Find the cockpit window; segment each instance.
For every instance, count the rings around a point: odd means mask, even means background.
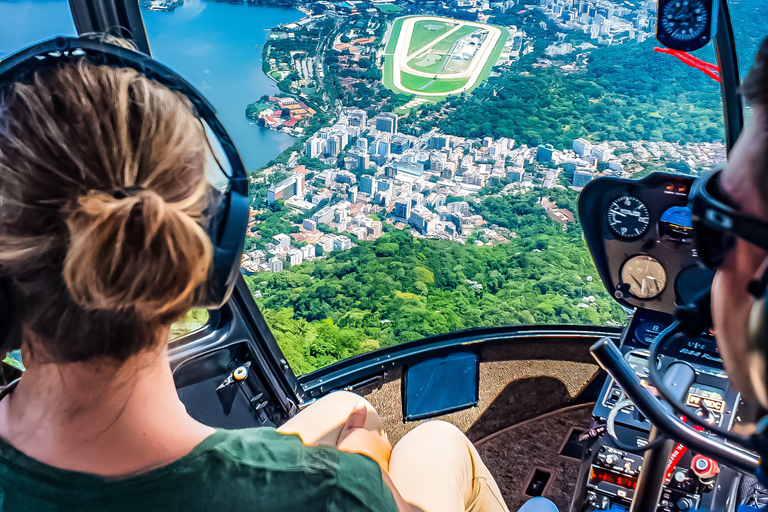
[[[252,174],[252,216],[243,263],[244,277],[295,372],[305,373],[360,353],[429,336],[479,327],[547,323],[622,325],[628,315],[606,293],[585,246],[578,220],[577,200],[580,189],[597,176],[641,177],[657,170],[695,175],[725,160],[719,83],[710,71],[716,61],[712,44],[690,55],[663,53],[656,39],[656,2],[629,1],[622,4],[543,2],[523,4],[443,4],[436,16],[415,6],[404,12],[337,4],[317,8],[313,15],[274,28],[262,53],[264,69],[280,85],[280,95],[262,97],[249,106],[249,114],[257,123],[275,131],[292,133],[301,142]],[[338,25],[328,21],[339,17],[350,22]]]
[[[597,176],[641,177],[656,170],[697,174],[724,160],[722,113],[712,44],[690,55],[664,53],[656,40],[656,2],[445,2],[429,13],[417,4],[314,3],[309,13],[290,8],[197,0],[141,0],[142,12],[153,55],[187,78],[211,100],[250,170],[251,214],[242,267],[245,280],[295,373],[304,374],[357,354],[434,335],[480,327],[547,323],[623,325],[627,315],[606,293],[584,243],[578,219],[577,199],[580,189]],[[55,33],[74,33],[66,0],[13,0],[0,2],[0,56]],[[765,9],[761,2],[732,3],[736,29],[766,32],[765,17],[740,8]],[[182,324],[204,325],[202,310],[190,314]]]
[[[76,32],[67,0],[3,0],[0,4],[0,60],[6,56],[27,46],[50,38],[56,35],[75,36]]]
[[[191,310],[173,324],[170,331],[169,342],[170,343],[201,330],[208,325],[210,318],[209,312],[205,309],[198,308]]]

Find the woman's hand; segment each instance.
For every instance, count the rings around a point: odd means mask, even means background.
[[[365,428],[365,424],[367,416],[367,408],[362,404],[353,410],[348,419],[339,436],[337,443],[337,448],[342,451],[363,454],[375,460],[384,471],[388,471],[390,458],[392,447],[387,438],[385,433],[377,433],[370,431]]]
[[[383,481],[391,491],[398,507],[398,512],[415,512],[398,492],[388,474],[389,463],[392,447],[388,440],[385,432],[378,433],[365,429],[367,414],[367,409],[365,405],[361,404],[353,410],[341,432],[337,444],[337,448],[342,451],[363,454],[375,460],[381,467]]]

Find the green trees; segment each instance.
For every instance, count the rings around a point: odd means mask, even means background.
[[[623,321],[624,313],[605,293],[577,226],[573,224],[564,231],[547,216],[539,203],[543,192],[521,196],[489,197],[475,207],[488,221],[516,232],[507,244],[478,246],[449,241],[412,238],[408,233],[396,230],[386,233],[376,241],[362,241],[350,250],[333,252],[323,259],[305,263],[276,274],[262,273],[245,277],[252,291],[260,290],[262,297],[256,299],[286,356],[296,371],[303,373],[359,353],[432,335],[474,327],[537,323],[602,323]],[[546,194],[561,207],[575,208],[576,192],[548,190]]]
[[[669,57],[653,51],[654,41],[634,42],[592,50],[586,69],[575,72],[562,72],[557,67],[548,68],[536,67],[532,56],[523,57],[515,69],[501,74],[474,90],[472,96],[453,99],[444,106],[451,109],[440,119],[429,118],[416,123],[424,132],[436,126],[443,132],[466,137],[509,137],[529,145],[551,143],[559,149],[569,147],[575,138],[585,137],[594,142],[609,140],[633,141],[642,140],[681,142],[707,142],[722,140],[722,116],[718,84],[704,74]],[[696,52],[700,58],[714,62],[711,50]],[[658,78],[663,69],[663,79]]]

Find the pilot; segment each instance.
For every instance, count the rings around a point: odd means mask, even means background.
[[[726,370],[733,384],[745,398],[756,398],[764,407],[768,407],[768,396],[766,382],[764,347],[755,346],[754,333],[750,333],[750,314],[757,299],[764,298],[768,273],[768,251],[741,238],[740,233],[724,229],[720,231],[712,230],[703,234],[700,244],[706,244],[706,259],[711,266],[718,266],[712,286],[712,313],[718,345]],[[759,47],[753,66],[741,86],[741,93],[752,109],[752,114],[731,153],[726,167],[710,180],[716,181],[706,189],[718,200],[755,219],[768,228],[768,38]],[[756,323],[754,317],[751,322],[753,331]],[[768,248],[768,239],[762,244]]]
[[[351,393],[337,392],[316,402],[279,429],[259,428],[231,431],[211,428],[191,418],[177,395],[166,349],[171,324],[194,305],[193,292],[209,275],[213,248],[203,228],[208,193],[204,170],[207,147],[206,133],[187,99],[131,70],[78,62],[40,71],[33,82],[11,86],[0,95],[0,275],[12,284],[26,369],[23,378],[0,395],[0,510],[5,511],[259,511],[508,511],[498,486],[471,443],[454,425],[431,421],[412,430],[392,450],[380,418],[364,399]],[[553,504],[540,498],[528,506],[557,511]]]

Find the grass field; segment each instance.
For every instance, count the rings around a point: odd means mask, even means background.
[[[396,5],[392,4],[379,4],[381,5],[376,5],[376,7],[380,12],[385,14],[392,13],[397,13],[402,12],[402,8]]]
[[[432,41],[446,33],[451,28],[446,22],[426,21],[419,21],[414,26],[408,51],[408,55],[412,54],[417,50],[423,47]],[[433,28],[441,25],[442,28],[436,29]]]
[[[418,90],[433,80],[432,78],[426,77],[415,76],[408,73],[402,72],[401,77],[402,84],[407,88],[413,90]]]
[[[431,49],[439,53],[448,53],[456,42],[463,37],[473,33],[478,29],[477,27],[467,26],[463,26],[446,38],[440,41]]]
[[[414,69],[425,72],[437,73],[441,71],[444,62],[446,58],[444,55],[431,54],[427,54],[411,59],[407,64]]]
[[[422,92],[429,93],[443,93],[452,91],[460,88],[467,83],[468,79],[440,79],[419,90]]]

